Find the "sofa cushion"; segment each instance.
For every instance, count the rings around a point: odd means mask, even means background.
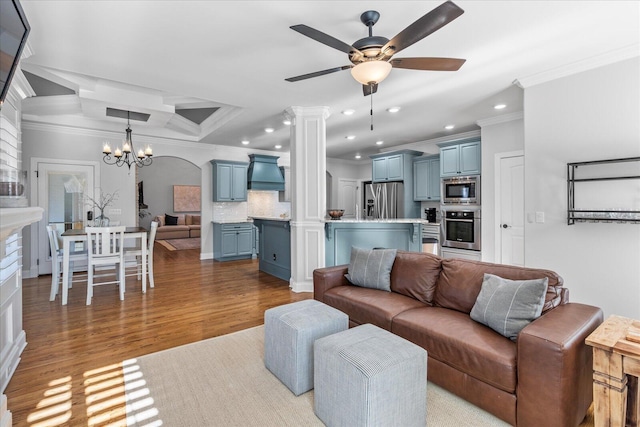
[[[489,327],[504,336],[515,341],[520,331],[532,321],[540,316],[544,304],[548,278],[529,280],[521,280],[513,281],[489,274],[485,274],[479,295],[470,313],[472,319]]]
[[[404,311],[395,317],[390,331],[428,350],[429,357],[435,359],[488,384],[510,393],[514,393],[517,385],[517,344],[479,323],[474,321],[466,314],[448,309],[436,307],[424,307]]]
[[[348,269],[347,279],[354,285],[369,288],[390,291],[390,274],[396,255],[397,249],[377,249],[371,250],[353,247],[351,249],[350,263]]]
[[[185,224],[188,225],[200,225],[201,223],[201,219],[200,215],[196,215],[186,214],[185,217]]]
[[[435,293],[436,283],[441,271],[441,258],[431,254],[414,252],[398,251],[394,263],[391,273],[391,291],[399,293],[406,296],[414,298],[424,303],[431,304]]]
[[[392,320],[397,314],[409,309],[426,306],[424,304],[412,298],[392,292],[363,288],[349,285],[334,287],[328,290],[324,294],[323,301],[327,304],[347,314],[351,322],[358,324],[370,323],[388,330],[390,330]]]
[[[434,305],[460,311],[466,313],[470,313],[480,291],[485,273],[491,274],[511,280],[529,280],[547,277],[549,280],[542,313],[559,305],[562,299],[562,278],[552,271],[548,270],[506,265],[459,259],[442,259],[442,270],[438,279],[434,299]]]
[[[178,217],[167,214],[165,214],[165,222],[167,226],[176,225],[178,225]]]

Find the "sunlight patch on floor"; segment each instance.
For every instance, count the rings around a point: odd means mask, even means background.
[[[72,402],[71,383],[72,379],[69,375],[49,382],[48,387],[43,393],[44,397],[36,406],[38,408],[26,417],[30,427],[50,427],[66,425],[71,417],[72,411],[71,412]]]
[[[130,359],[122,362],[125,380],[125,387],[127,415],[127,426],[154,427],[158,427],[163,425],[162,420],[158,418],[159,413],[158,409],[154,406],[154,401],[150,394],[150,390],[145,386],[147,385],[140,367],[137,363],[137,359]]]
[[[124,409],[125,400],[123,372],[122,366],[118,363],[86,371],[83,376],[83,381],[86,413],[89,426],[111,424],[123,426],[126,415]]]

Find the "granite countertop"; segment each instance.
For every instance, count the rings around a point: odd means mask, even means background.
[[[249,217],[253,220],[265,220],[272,221],[287,222],[291,221],[289,217],[284,218],[280,217],[263,217],[256,216],[252,217]]]
[[[386,219],[343,219],[337,220],[332,220],[328,219],[324,221],[327,223],[411,223],[432,224],[436,223],[428,223],[425,219],[415,218],[408,218]]]
[[[246,218],[242,219],[223,219],[210,221],[213,223],[223,224],[236,223],[250,223],[253,221],[249,218]]]

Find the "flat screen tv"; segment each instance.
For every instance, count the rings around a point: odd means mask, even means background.
[[[10,84],[18,64],[23,49],[26,43],[28,35],[30,31],[30,26],[22,9],[18,0],[0,0],[0,100],[0,104],[4,101],[9,89]]]

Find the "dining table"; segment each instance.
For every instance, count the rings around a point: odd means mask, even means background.
[[[70,280],[70,263],[69,256],[72,243],[77,242],[87,242],[87,235],[85,229],[70,229],[65,231],[60,235],[63,242],[63,269],[62,292],[62,305],[66,305],[68,298],[68,291]],[[147,266],[147,235],[148,231],[142,227],[126,227],[124,232],[125,240],[130,239],[140,239],[142,258],[142,292],[146,294]]]

